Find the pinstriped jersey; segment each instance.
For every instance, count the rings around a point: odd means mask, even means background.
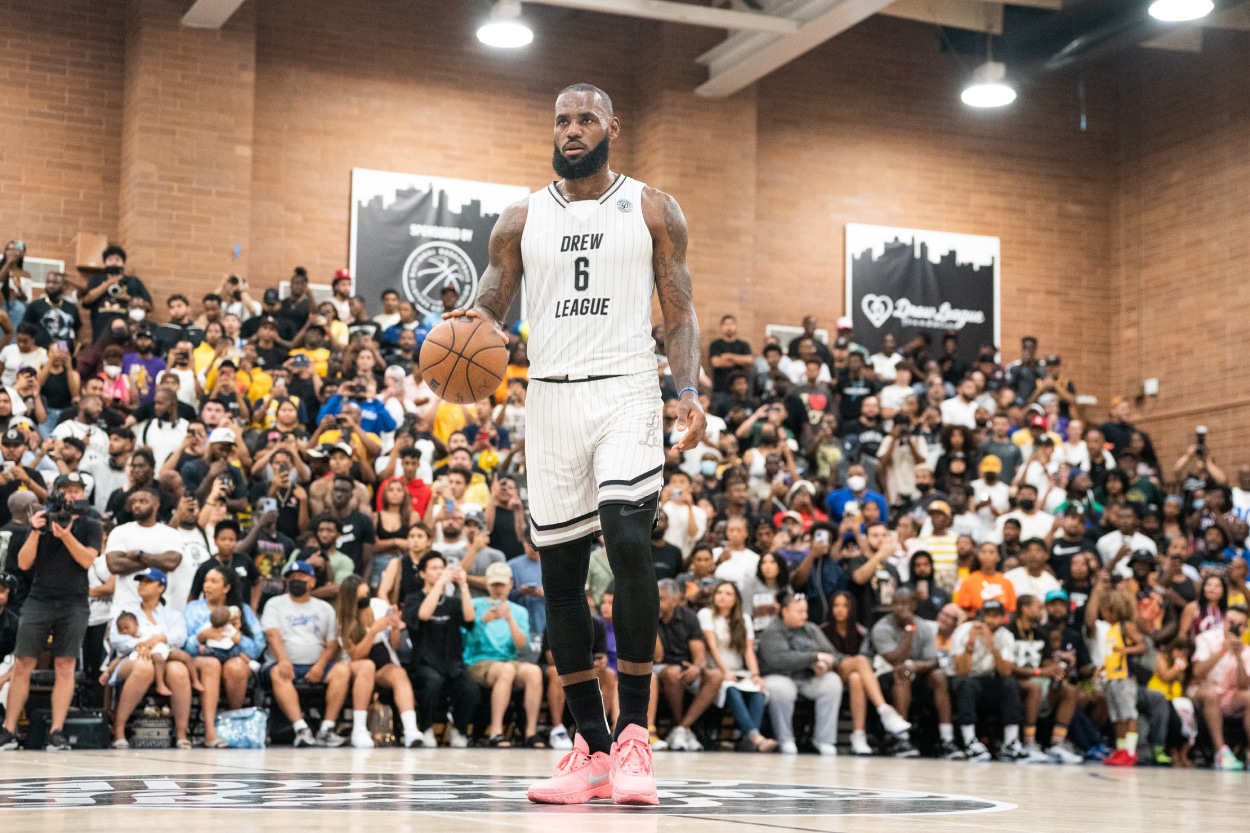
[[[651,235],[642,216],[643,183],[621,174],[599,199],[568,202],[554,184],[531,195],[521,246],[530,334],[528,345],[531,378],[625,375],[657,370],[650,324],[654,281]]]

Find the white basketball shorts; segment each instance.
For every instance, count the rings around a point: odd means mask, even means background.
[[[532,537],[538,548],[573,541],[599,531],[598,506],[608,503],[637,505],[658,494],[662,488],[664,459],[662,405],[657,376],[652,372],[603,379],[563,382],[531,380],[527,397],[525,450]]]

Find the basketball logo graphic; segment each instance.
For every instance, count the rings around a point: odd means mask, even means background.
[[[627,199],[620,199],[617,203],[618,210],[623,213],[628,213],[632,211],[633,205],[631,201]]]
[[[440,296],[444,287],[450,284],[457,289],[461,305],[467,305],[475,293],[478,281],[478,272],[469,255],[457,245],[443,241],[425,243],[418,247],[408,256],[401,274],[401,281],[407,298],[417,307],[420,316],[443,309]]]

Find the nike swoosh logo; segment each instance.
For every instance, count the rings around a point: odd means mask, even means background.
[[[589,786],[596,786],[601,783],[608,779],[609,775],[610,774],[606,773],[599,776],[593,776],[588,779]]]
[[[650,506],[645,505],[641,506],[635,506],[622,508],[620,514],[623,516],[631,516],[647,510]]]

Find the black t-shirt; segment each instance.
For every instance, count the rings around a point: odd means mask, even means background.
[[[133,490],[124,490],[119,488],[113,491],[106,503],[105,515],[113,520],[115,526],[136,520],[126,508],[127,501]],[[177,505],[177,501],[173,495],[154,481],[151,486],[157,489],[159,497],[159,503],[157,513],[157,520],[161,523],[168,523]]]
[[[35,561],[30,570],[31,587],[27,598],[42,601],[87,606],[89,586],[87,568],[75,561],[61,540],[53,534],[49,525],[40,536]],[[72,522],[70,529],[72,536],[85,547],[98,550],[102,540],[102,528],[99,522],[88,518],[80,517]]]
[[[67,372],[56,373],[49,371],[41,390],[46,407],[61,410],[69,407],[74,404],[74,398],[71,393],[68,383],[68,376]]]
[[[228,568],[235,576],[235,584],[240,590],[244,600],[250,604],[252,587],[262,576],[251,559],[239,552],[235,552]],[[195,573],[190,591],[190,599],[198,599],[201,595],[204,578],[212,568],[223,564],[218,557],[213,557],[201,564]]]
[[[284,497],[284,492],[280,490],[275,498],[278,504],[278,518],[276,526],[279,533],[291,539],[297,538],[301,531],[299,527],[299,501],[291,488],[288,496]],[[249,501],[256,516],[260,514],[258,507],[259,500],[269,495],[269,485],[259,480],[254,480],[249,489]]]
[[[111,321],[119,319],[126,321],[129,307],[129,299],[119,299],[107,291],[91,305],[86,305],[90,311],[93,340],[97,342],[108,337]],[[130,297],[140,298],[151,304],[151,296],[141,280],[132,275],[124,275],[117,285],[123,287]],[[91,276],[88,282],[88,292],[106,282],[109,276],[102,271]]]
[[[31,323],[38,328],[35,339],[37,345],[46,348],[56,341],[61,340],[66,341],[72,353],[77,333],[81,329],[82,323],[77,305],[72,302],[64,300],[58,305],[54,305],[44,296],[28,305],[21,323]]]
[[[853,573],[869,561],[868,556],[860,555],[846,560],[842,564],[842,568],[848,580],[848,590],[855,596],[857,621],[868,628],[885,615],[889,613],[894,593],[902,583],[899,574],[892,564],[883,563],[864,585],[854,581]],[[883,569],[888,573],[889,578],[885,580],[877,578]]]
[[[714,339],[709,346],[709,354],[710,358],[725,354],[750,356],[752,352],[750,346],[746,341],[739,339],[729,341],[722,339]],[[728,392],[730,376],[736,372],[744,372],[750,366],[735,366],[726,368],[713,368],[713,392]]]
[[[657,547],[653,541],[651,547],[651,554],[657,580],[675,578],[682,570],[683,559],[681,550],[677,547],[666,542]]]
[[[179,468],[181,472],[185,490],[189,495],[194,495],[203,482],[209,471],[209,464],[201,457],[197,457],[182,465],[180,460]],[[238,467],[230,464],[222,475],[231,478],[231,489],[222,496],[227,499],[245,495],[246,484]]]
[[[1073,652],[1076,658],[1076,667],[1069,669],[1070,673],[1090,665],[1092,661],[1088,649],[1086,641],[1083,637],[1081,631],[1077,628],[1063,625],[1058,651]],[[1047,639],[1046,657],[1048,658],[1054,653],[1050,649],[1050,643]]]
[[[297,323],[289,318],[275,317],[279,339],[289,342],[296,336],[303,325],[303,321]],[[265,317],[270,317],[268,312],[261,315],[251,317],[240,326],[240,336],[245,340],[249,340],[255,337],[260,325]]]
[[[836,391],[840,397],[838,407],[840,420],[848,422],[858,419],[861,413],[862,403],[866,397],[876,395],[883,388],[878,381],[864,377],[854,381],[850,378],[848,370],[842,370],[837,374]]]
[[[0,656],[7,657],[15,650],[19,618],[17,611],[7,605],[4,609],[0,611]]]
[[[8,505],[8,498],[20,489],[25,488],[23,482],[10,472],[7,483],[0,487],[0,526],[10,523],[12,517]],[[44,482],[40,473],[29,467],[23,466],[28,477],[33,481],[40,484]],[[13,562],[17,561],[14,556]]]
[[[1020,668],[1029,669],[1039,668],[1044,660],[1049,659],[1051,654],[1047,637],[1047,633],[1039,623],[1034,623],[1030,631],[1022,631],[1017,622],[1013,622],[1006,627],[1015,639],[1013,656],[1007,658]]]
[[[376,540],[376,533],[373,521],[367,516],[357,511],[353,511],[341,520],[341,533],[337,543],[337,549],[345,555],[351,558],[355,566],[355,572],[359,575],[364,575],[364,566],[362,552],[363,544],[374,544]]]
[[[289,356],[289,351],[285,348],[275,342],[274,346],[266,348],[256,344],[257,360],[257,365],[262,368],[272,368],[279,367],[286,361]]]
[[[525,552],[523,544],[517,535],[515,517],[513,511],[503,507],[496,507],[493,525],[490,534],[490,546],[500,550],[509,559],[523,555]]]
[[[658,624],[658,634],[663,647],[663,663],[676,665],[693,660],[688,643],[692,641],[705,641],[695,612],[685,606],[678,606],[669,622],[664,622],[662,618]]]
[[[422,585],[418,587],[403,600],[404,616],[413,646],[412,667],[424,666],[435,669],[445,674],[452,673],[463,668],[463,644],[461,629],[472,630],[476,622],[466,622],[463,617],[462,601],[458,595],[441,597],[431,617],[424,622],[419,619],[418,612],[427,594]]]
[[[154,402],[142,403],[133,413],[136,423],[141,423],[155,418]],[[196,409],[192,406],[180,400],[177,403],[177,410],[178,418],[185,419],[189,422],[196,422],[199,418]],[[142,442],[142,432],[139,434],[140,445],[147,444]]]
[[[171,321],[159,325],[154,332],[155,349],[156,355],[165,356],[180,341],[189,341],[194,349],[204,340],[204,332],[190,322],[179,323]]]
[[[849,458],[857,449],[861,457],[875,457],[886,435],[884,428],[884,420],[880,417],[865,423],[862,417],[857,417],[849,421],[839,421],[838,434],[845,441],[854,438],[849,444],[844,442],[844,450]]]
[[[1070,565],[1073,557],[1080,552],[1090,548],[1083,537],[1074,542],[1070,542],[1060,536],[1052,542],[1049,564],[1054,571],[1056,578],[1062,585],[1068,581],[1070,574]]]

